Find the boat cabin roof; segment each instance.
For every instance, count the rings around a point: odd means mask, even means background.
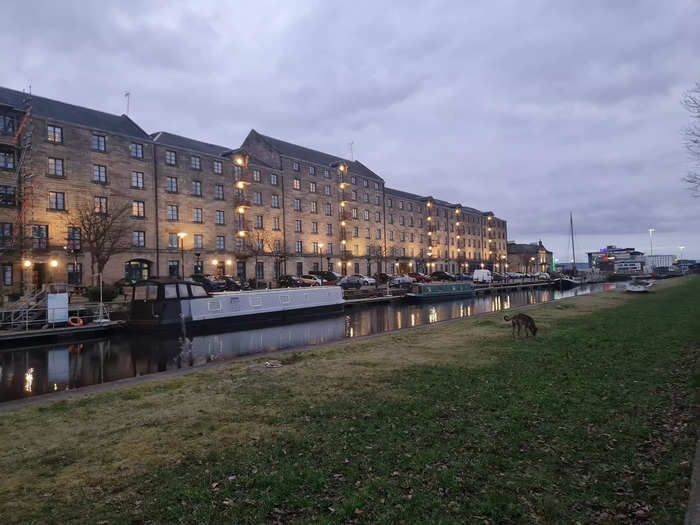
[[[178,279],[147,279],[138,281],[132,284],[132,301],[156,301],[178,299],[184,299],[210,297],[202,285],[196,282]]]

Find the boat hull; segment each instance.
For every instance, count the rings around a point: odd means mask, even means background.
[[[425,284],[417,283],[412,285],[411,290],[406,295],[407,299],[411,301],[421,302],[432,301],[446,300],[464,297],[471,297],[475,295],[475,292],[471,285],[464,283],[435,283]]]

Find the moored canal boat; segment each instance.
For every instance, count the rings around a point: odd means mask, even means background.
[[[199,328],[218,327],[230,330],[251,328],[256,326],[301,321],[342,313],[344,305],[341,287],[335,286],[269,289],[235,292],[225,292],[210,294],[198,283],[182,280],[165,280],[151,279],[133,283],[128,328],[137,330],[178,329],[183,324]]]
[[[434,282],[430,283],[414,283],[406,295],[410,300],[421,301],[445,299],[459,297],[469,297],[475,294],[473,287],[468,282]]]

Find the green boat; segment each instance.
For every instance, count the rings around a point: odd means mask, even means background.
[[[445,298],[445,299],[459,297],[473,296],[475,292],[471,284],[464,282],[438,282],[436,283],[415,283],[411,286],[410,291],[405,295],[410,299],[418,301],[433,300]]]

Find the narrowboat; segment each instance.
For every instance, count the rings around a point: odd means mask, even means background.
[[[412,284],[410,290],[406,295],[409,299],[417,301],[435,300],[444,298],[446,299],[460,297],[473,296],[475,292],[470,283],[463,282],[446,282],[416,283]]]
[[[246,329],[261,325],[302,321],[342,313],[344,308],[342,289],[337,286],[269,289],[233,292],[209,293],[199,283],[182,280],[171,280],[149,279],[133,283],[127,328],[137,330],[172,329],[180,331],[183,324],[199,328],[217,327],[227,330]]]

